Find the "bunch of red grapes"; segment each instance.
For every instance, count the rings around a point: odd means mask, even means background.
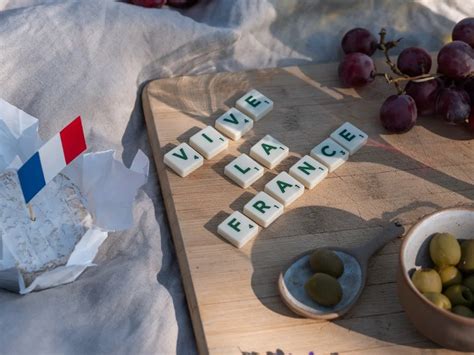
[[[396,46],[401,40],[391,41],[385,41],[386,31],[382,28],[379,41],[368,30],[361,28],[355,28],[346,33],[342,40],[342,48],[345,54],[339,66],[339,76],[343,84],[348,87],[360,87],[369,84],[378,76],[382,77],[389,83],[394,84],[399,94],[387,98],[383,103],[380,110],[380,119],[383,126],[390,132],[401,133],[410,130],[416,122],[418,116],[435,115],[442,116],[448,123],[465,125],[474,130],[474,18],[466,18],[456,24],[452,33],[453,41],[443,46],[437,55],[437,73],[430,74],[432,63],[431,57],[423,48],[413,47],[404,49],[399,55],[396,64],[392,62],[388,51]],[[377,72],[373,61],[371,57],[377,49],[384,52],[386,62],[391,70],[390,74]],[[406,85],[402,86],[405,81]]]

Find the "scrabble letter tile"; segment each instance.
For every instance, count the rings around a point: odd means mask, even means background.
[[[262,166],[245,154],[241,154],[240,156],[235,159],[224,168],[224,174],[236,183],[243,188],[247,188],[256,181],[263,176],[264,172],[264,168]]]
[[[315,159],[319,161],[328,167],[329,172],[332,172],[347,161],[349,154],[349,152],[342,147],[331,139],[328,138],[311,150],[310,155]]]
[[[253,146],[250,151],[250,156],[259,162],[267,168],[271,169],[278,165],[282,160],[288,156],[289,152],[289,148],[284,145],[269,135],[267,135]]]
[[[244,214],[256,222],[263,227],[267,227],[280,216],[284,213],[284,206],[276,200],[264,192],[260,192],[250,200],[244,207]]]
[[[185,177],[198,168],[203,165],[203,157],[186,143],[182,143],[170,151],[164,155],[164,163],[177,173],[180,177]]]
[[[253,238],[259,233],[260,229],[258,225],[238,211],[235,211],[226,219],[218,226],[218,233],[232,244],[238,248],[240,248]]]
[[[224,150],[228,147],[228,139],[211,126],[206,127],[191,137],[189,141],[190,145],[195,149],[207,159],[211,159]]]
[[[350,155],[354,154],[357,151],[366,143],[368,138],[367,134],[362,131],[350,123],[346,122],[330,135],[331,138],[342,146],[350,152]]]
[[[273,102],[255,89],[253,89],[247,93],[236,102],[236,106],[238,109],[257,121],[259,120],[272,110],[273,106]]]
[[[249,117],[235,108],[232,108],[218,118],[215,123],[215,127],[221,132],[230,138],[235,141],[240,139],[243,135],[252,129],[253,125],[253,120]]]
[[[284,205],[286,207],[296,200],[298,198],[303,195],[304,191],[304,186],[298,181],[285,172],[282,172],[276,176],[276,177],[266,184],[264,191]]]
[[[306,155],[290,168],[289,173],[290,175],[299,181],[308,189],[312,189],[328,175],[328,168],[324,165],[307,155]]]

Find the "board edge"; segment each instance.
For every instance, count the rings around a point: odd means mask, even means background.
[[[155,161],[155,166],[159,181],[167,216],[178,261],[178,265],[183,279],[183,286],[194,331],[194,335],[197,345],[200,354],[209,354],[209,350],[199,309],[197,299],[192,280],[190,267],[186,256],[181,256],[181,253],[186,253],[182,236],[179,226],[177,214],[173,203],[171,189],[166,171],[166,167],[163,161],[163,153],[161,151],[157,129],[150,103],[150,86],[157,80],[153,80],[148,83],[144,87],[141,95],[142,105],[146,123],[150,147]],[[157,146],[157,152],[152,148]]]

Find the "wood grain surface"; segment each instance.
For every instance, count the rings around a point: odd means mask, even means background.
[[[203,354],[304,354],[315,353],[409,354],[446,352],[420,335],[409,322],[397,298],[395,278],[400,240],[389,243],[369,263],[367,286],[356,306],[343,318],[332,322],[304,319],[293,314],[279,298],[277,283],[279,272],[292,258],[308,249],[331,245],[346,247],[357,246],[373,237],[391,220],[398,217],[407,228],[422,216],[442,207],[471,204],[474,193],[474,156],[472,134],[460,127],[450,126],[433,117],[419,118],[417,125],[408,134],[388,135],[377,120],[382,100],[396,91],[381,80],[361,90],[342,89],[337,79],[337,63],[233,73],[225,73],[151,81],[143,91],[143,106],[161,188],[176,249],[199,350]],[[345,164],[287,208],[285,214],[241,249],[235,248],[217,235],[217,225],[234,210],[238,210],[275,175],[288,168],[345,121],[349,121],[370,135],[368,143]],[[251,87],[257,89],[274,101],[274,111],[255,124],[253,130],[238,142],[231,142],[228,149],[185,178],[181,178],[164,166],[163,155],[203,127],[210,125]],[[268,133],[290,148],[290,155],[275,170],[266,170],[265,176],[245,191],[223,176],[224,166],[241,153],[248,153],[251,146]]]

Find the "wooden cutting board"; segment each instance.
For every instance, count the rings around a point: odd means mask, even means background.
[[[308,249],[328,245],[355,246],[373,237],[392,219],[398,217],[407,228],[422,216],[439,208],[471,203],[474,195],[474,147],[471,134],[463,128],[447,125],[440,119],[422,117],[410,132],[400,135],[386,134],[378,120],[378,112],[383,99],[396,91],[381,80],[361,90],[342,89],[337,79],[337,63],[233,73],[225,73],[151,81],[143,91],[143,106],[161,188],[173,236],[198,346],[201,354],[310,354],[354,352],[368,354],[411,352],[420,353],[427,349],[445,352],[416,332],[398,302],[395,280],[400,240],[388,244],[370,263],[367,286],[358,304],[342,319],[331,322],[304,319],[296,316],[285,307],[278,294],[277,283],[279,271],[296,255]],[[369,143],[315,188],[287,208],[285,214],[241,249],[237,249],[217,235],[217,225],[236,209],[242,211],[244,204],[278,172],[286,170],[347,120],[369,134]],[[273,111],[255,124],[253,130],[238,142],[231,142],[228,149],[185,178],[181,178],[164,166],[163,155],[205,126],[214,124],[215,119],[235,104],[236,100],[253,87],[275,101]],[[267,170],[263,178],[245,191],[223,176],[224,166],[241,153],[249,153],[249,148],[266,134],[270,134],[290,148],[290,156],[274,170]],[[377,62],[378,69],[384,67],[383,62]]]

